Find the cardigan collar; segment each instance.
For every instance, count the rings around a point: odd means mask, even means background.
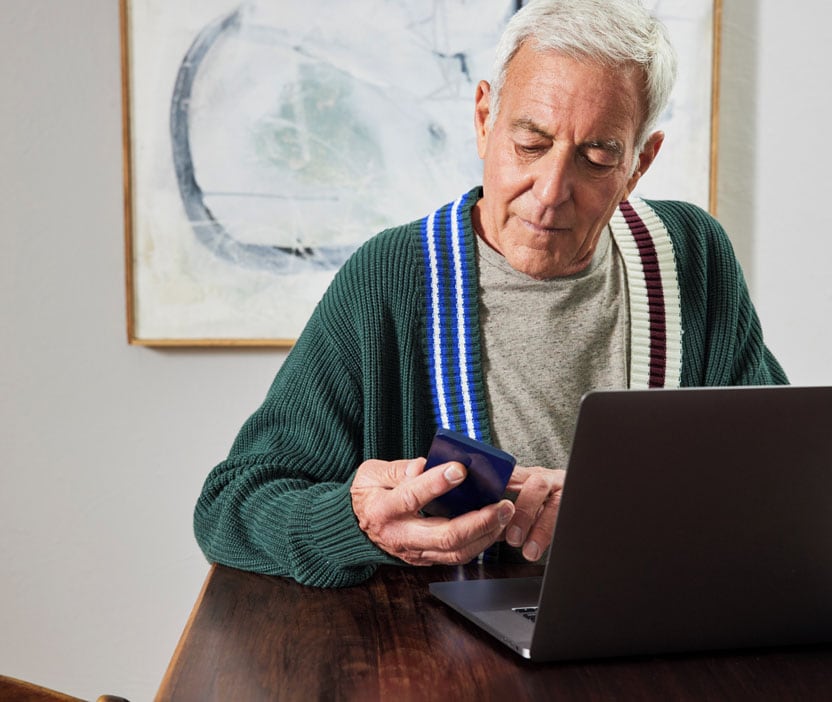
[[[426,288],[426,346],[433,407],[436,425],[452,429],[484,441],[491,440],[481,363],[475,235],[470,211],[482,194],[481,188],[476,188],[421,220],[421,226]],[[610,222],[611,231],[624,260],[630,316],[630,388],[675,387],[680,386],[682,337],[680,296],[672,241],[664,224],[646,201],[635,198],[620,204]]]

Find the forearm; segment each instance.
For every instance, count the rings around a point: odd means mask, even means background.
[[[788,384],[788,378],[782,367],[764,342],[760,325],[756,315],[752,308],[751,322],[746,327],[740,326],[738,330],[737,353],[735,359],[732,381],[732,385],[771,385]]]
[[[255,463],[249,458],[243,461],[229,460],[217,466],[207,479],[194,513],[194,528],[198,543],[209,560],[242,569],[290,577],[304,584],[325,587],[349,586],[367,579],[380,563],[397,562],[372,544],[360,529],[352,510],[348,483],[316,483],[282,475],[285,471],[269,466],[267,462]]]
[[[786,373],[765,343],[762,327],[738,263],[734,263],[738,269],[736,275],[738,279],[736,333],[734,344],[734,360],[731,372],[731,385],[765,385],[788,384]]]
[[[413,398],[422,367],[413,363],[419,350],[410,331],[415,305],[421,299],[411,267],[407,284],[390,284],[396,295],[388,300],[384,289],[377,291],[377,260],[387,261],[388,255],[375,256],[357,255],[339,272],[276,377],[263,403],[241,428],[228,457],[209,475],[195,511],[194,528],[201,547],[210,560],[249,570],[290,577],[317,586],[347,586],[368,578],[380,563],[400,563],[373,545],[358,525],[349,492],[359,465],[369,458],[394,458],[416,455],[430,427],[410,418],[420,403]],[[405,311],[389,312],[392,303],[405,306]],[[397,345],[404,339],[410,344],[403,349]],[[402,303],[402,290],[411,291]]]

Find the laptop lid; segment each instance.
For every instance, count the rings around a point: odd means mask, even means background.
[[[510,642],[519,635],[501,633],[506,614],[523,619],[511,608],[527,606],[522,602],[492,607],[482,589],[494,587],[505,601],[512,581],[491,581],[493,586],[480,586],[476,598],[443,585],[430,590],[526,656],[539,661],[809,643],[832,639],[832,388],[780,387],[591,392],[582,401],[556,528],[539,596],[537,623],[520,636],[525,642]],[[476,612],[465,612],[473,601]]]

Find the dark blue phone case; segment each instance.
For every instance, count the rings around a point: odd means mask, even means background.
[[[435,434],[427,459],[425,470],[453,461],[463,464],[467,469],[468,475],[462,483],[443,495],[435,499],[426,506],[423,511],[432,515],[451,518],[498,501],[502,498],[516,461],[514,457],[508,453],[460,433],[441,428]]]

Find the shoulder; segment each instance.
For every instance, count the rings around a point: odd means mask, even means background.
[[[644,200],[657,214],[671,233],[677,236],[690,236],[694,237],[709,236],[716,234],[724,236],[725,232],[717,219],[700,207],[689,202],[670,200]]]
[[[394,317],[413,313],[413,308],[423,296],[421,282],[424,277],[419,248],[419,221],[383,230],[365,242],[352,254],[335,275],[316,308],[313,319],[326,328],[337,329],[340,335],[348,329],[358,330],[375,325],[392,310]]]
[[[432,255],[447,256],[456,243],[465,248],[469,256],[474,256],[471,244],[474,240],[471,209],[483,193],[479,186],[463,194],[457,200],[446,204],[424,217],[380,232],[361,245],[339,270],[322,300],[324,307],[391,308],[410,314],[424,306],[427,270]]]
[[[644,202],[654,210],[667,229],[672,241],[677,261],[682,265],[693,265],[706,266],[718,263],[735,262],[734,250],[727,233],[717,219],[700,207],[689,202],[666,200],[645,200]]]
[[[357,281],[375,285],[393,283],[402,276],[406,276],[419,261],[420,234],[423,223],[419,220],[384,230],[370,238],[354,252],[337,273],[333,282],[333,287]]]

